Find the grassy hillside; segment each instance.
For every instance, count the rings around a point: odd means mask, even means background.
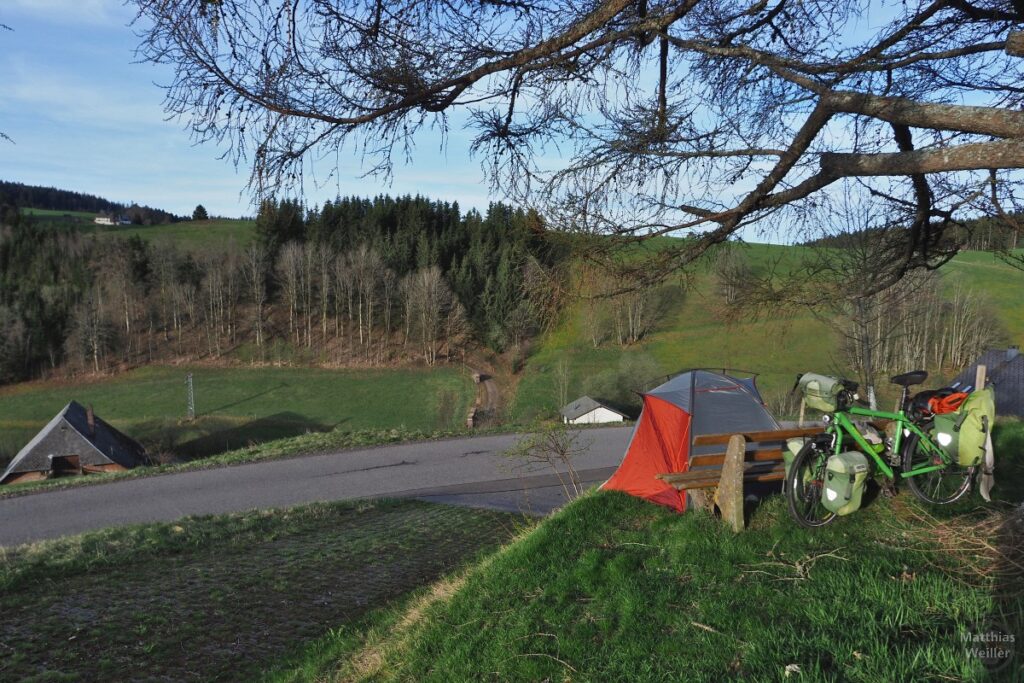
[[[253,239],[255,222],[251,220],[229,219],[212,219],[204,221],[184,221],[176,223],[147,226],[113,226],[101,231],[99,234],[124,237],[137,236],[147,241],[165,240],[172,242],[181,249],[190,250],[213,246],[222,246],[233,238],[239,246],[246,246]]]
[[[249,244],[254,235],[255,221],[246,219],[214,219],[202,221],[184,221],[146,226],[135,225],[125,226],[118,225],[112,226],[94,224],[93,219],[99,214],[81,211],[70,211],[30,208],[23,208],[22,213],[33,217],[43,226],[69,229],[74,228],[81,232],[106,237],[124,237],[137,236],[147,241],[171,241],[180,249],[193,250],[213,246],[221,246],[233,238],[241,247]]]
[[[978,499],[951,511],[923,507],[904,493],[893,499],[877,498],[856,514],[818,531],[801,530],[788,517],[781,497],[771,498],[753,513],[751,530],[735,535],[707,513],[677,514],[616,491],[584,496],[457,580],[437,585],[431,594],[401,610],[381,611],[358,627],[340,628],[270,678],[279,681],[316,680],[438,681],[465,680],[697,681],[750,680],[864,681],[987,680],[981,661],[965,654],[964,638],[983,631],[978,624],[1002,623],[1014,634],[1022,630],[1020,526],[1010,526],[1004,507],[977,509]],[[1021,499],[1024,428],[1003,428],[996,445],[1004,457],[999,490],[1011,500]]]
[[[847,371],[836,351],[838,341],[835,333],[809,313],[730,322],[723,317],[721,295],[717,293],[714,275],[706,268],[696,270],[685,289],[680,289],[669,311],[654,333],[638,344],[623,349],[611,341],[594,348],[584,328],[585,304],[581,302],[566,311],[560,324],[538,342],[526,364],[510,416],[519,422],[554,414],[557,409],[556,366],[562,359],[569,363],[572,377],[569,400],[585,393],[594,376],[629,362],[651,368],[652,378],[692,367],[735,368],[759,372],[759,384],[771,406],[773,398],[790,391],[795,373],[809,371],[843,373]],[[967,252],[958,256],[940,272],[947,283],[960,281],[987,300],[1005,332],[1005,343],[1024,344],[1024,274],[987,253]],[[744,251],[754,268],[776,267],[783,270],[794,261],[802,247],[752,244]]]
[[[397,428],[428,431],[461,425],[475,390],[469,375],[455,368],[345,371],[284,368],[221,368],[152,366],[93,382],[36,382],[0,388],[0,462],[5,462],[70,400],[93,405],[97,414],[118,428],[146,443],[154,452],[172,452],[183,457],[204,456],[263,441],[316,431]],[[187,423],[185,375],[193,373],[197,420]]]

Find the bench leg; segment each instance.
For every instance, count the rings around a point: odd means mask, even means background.
[[[746,448],[746,439],[741,435],[733,435],[729,441],[722,469],[722,473],[717,495],[717,501],[723,520],[735,533],[744,530],[744,498],[743,489],[744,467],[744,459]]]
[[[690,501],[695,509],[700,509],[708,511],[713,511],[714,505],[714,501],[713,496],[708,493],[714,489],[693,489],[687,491]]]

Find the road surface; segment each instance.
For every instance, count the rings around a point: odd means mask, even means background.
[[[495,435],[379,447],[112,482],[108,484],[85,486],[0,500],[0,547],[119,525],[159,521],[172,521],[188,515],[218,514],[309,503],[373,497],[404,497],[544,515],[565,502],[558,479],[547,466],[518,471],[501,454],[517,441],[520,435]],[[581,438],[590,443],[589,450],[575,464],[583,482],[593,486],[607,479],[621,460],[631,433],[631,428],[610,427],[583,430]]]

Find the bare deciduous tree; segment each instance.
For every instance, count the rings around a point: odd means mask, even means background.
[[[104,316],[102,311],[100,297],[95,289],[86,293],[75,310],[73,334],[68,339],[69,344],[77,347],[78,351],[82,354],[83,364],[91,366],[94,372],[99,372],[106,353],[112,348],[116,336],[112,326]]]
[[[747,278],[744,286],[751,289],[774,287],[785,292],[768,296],[744,290],[742,298],[749,301],[783,298],[812,313],[839,335],[841,362],[856,373],[871,407],[877,408],[877,383],[884,377],[919,368],[960,368],[998,338],[994,317],[987,312],[978,297],[957,283],[949,300],[942,296],[943,282],[936,272],[918,271],[892,284],[878,268],[878,251],[897,227],[888,223],[886,217],[875,214],[869,206],[846,197],[840,210],[830,213],[829,238],[796,254],[787,274],[774,274],[764,278]]]
[[[441,275],[440,271],[435,265],[411,273],[403,278],[401,286],[405,309],[412,322],[411,327],[418,335],[422,354],[425,362],[429,365],[434,365],[437,361],[442,342],[464,332],[465,328],[465,317],[460,305]]]
[[[740,303],[741,295],[746,288],[746,284],[753,275],[751,267],[745,254],[740,251],[740,245],[730,242],[724,242],[714,254],[713,269],[718,293],[724,300],[727,306],[734,306]]]
[[[256,344],[258,348],[262,349],[264,342],[264,309],[267,298],[267,281],[268,271],[267,256],[264,248],[256,242],[246,248],[243,257],[243,271],[247,286],[249,295],[253,304],[255,317],[254,322]]]
[[[303,266],[304,256],[304,248],[302,244],[297,242],[289,242],[282,247],[278,259],[277,270],[284,296],[288,302],[289,320],[289,332],[294,338],[297,344],[300,340],[300,329],[298,321],[304,287],[304,270]]]
[[[517,468],[527,474],[531,474],[542,468],[550,468],[556,476],[567,499],[571,501],[580,495],[585,488],[576,469],[575,461],[577,457],[587,452],[592,443],[589,439],[583,438],[581,430],[560,423],[543,427],[537,432],[522,439],[514,446],[503,454],[517,463]]]
[[[332,299],[335,291],[332,274],[334,255],[327,245],[318,244],[314,246],[314,257],[317,278],[316,283],[320,312],[322,344],[326,342],[328,335],[328,322]]]
[[[836,183],[884,203],[902,226],[878,253],[881,289],[913,268],[933,267],[954,252],[943,236],[963,212],[985,204],[988,171],[1024,167],[1024,114],[1021,110],[1024,38],[1015,32],[1024,19],[1021,3],[980,0],[916,0],[886,3],[879,22],[864,2],[825,0],[597,0],[582,3],[512,2],[333,0],[281,3],[270,0],[129,0],[138,8],[141,58],[172,65],[175,75],[165,94],[168,113],[186,117],[197,140],[224,144],[238,161],[252,161],[252,185],[259,194],[300,182],[307,163],[347,146],[365,155],[375,171],[389,173],[394,149],[404,154],[422,129],[448,126],[451,114],[461,110],[476,134],[472,149],[483,156],[493,181],[509,195],[529,199],[557,226],[632,236],[691,234],[625,266],[650,279],[665,276],[756,220],[768,232],[799,221],[811,226],[816,208],[829,202]],[[556,143],[567,163],[550,166],[544,155]],[[1002,173],[999,185],[1010,185],[1015,176]]]
[[[349,261],[351,265],[356,296],[359,340],[367,351],[371,350],[373,339],[373,331],[380,301],[381,278],[385,268],[383,261],[376,250],[365,244],[361,244],[349,254]]]
[[[348,345],[350,352],[352,345],[353,302],[354,292],[354,279],[351,265],[346,254],[338,254],[334,259],[332,269],[333,279],[335,290],[335,314],[336,322],[335,335],[340,338],[342,332],[341,317],[341,309],[343,303],[346,316],[347,323],[344,327],[348,332]]]

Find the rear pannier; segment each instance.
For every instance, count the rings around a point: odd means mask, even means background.
[[[956,412],[936,415],[933,420],[932,438],[947,454],[956,459],[960,466],[967,467],[978,465],[985,455],[986,441],[994,423],[995,412],[993,390],[989,388],[970,393]]]
[[[842,383],[836,378],[813,373],[804,373],[797,382],[807,406],[811,408],[825,412],[834,412],[837,408],[838,396],[843,389]]]

